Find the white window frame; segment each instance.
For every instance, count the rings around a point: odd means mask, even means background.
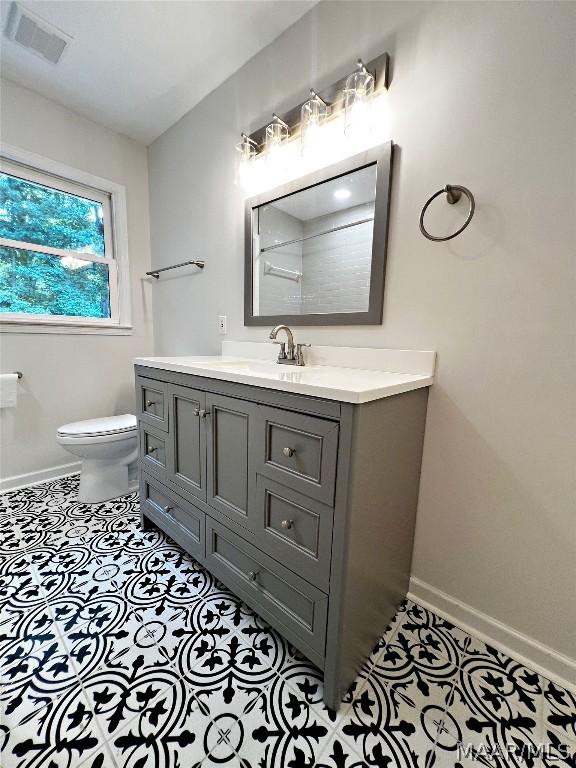
[[[80,251],[66,250],[12,240],[0,237],[0,245],[53,255],[57,257],[66,256],[106,265],[108,270],[111,318],[96,318],[54,315],[40,315],[24,313],[0,313],[0,332],[110,333],[123,335],[131,332],[130,286],[126,207],[126,192],[124,186],[3,143],[0,147],[0,170],[26,180],[102,203],[104,216],[105,256],[100,256]]]

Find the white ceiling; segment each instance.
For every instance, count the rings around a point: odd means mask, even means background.
[[[148,144],[173,124],[210,92],[315,5],[317,0],[93,0],[29,0],[21,4],[74,38],[57,65],[52,65],[2,36],[1,41],[2,76],[41,94],[121,133]],[[0,21],[4,32],[11,2],[0,0]]]

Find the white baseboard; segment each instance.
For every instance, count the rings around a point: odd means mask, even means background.
[[[81,468],[81,462],[70,463],[37,471],[0,479],[0,492],[19,489],[28,486],[37,484],[67,476],[73,474],[79,473]]]
[[[551,648],[521,633],[509,626],[483,613],[422,581],[415,577],[411,577],[408,598],[446,619],[461,629],[485,642],[548,679],[568,688],[576,687],[573,682],[576,678],[576,661],[555,651]]]

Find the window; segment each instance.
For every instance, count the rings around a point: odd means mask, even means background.
[[[0,166],[0,322],[94,326],[112,326],[121,324],[121,315],[118,266],[115,251],[117,238],[113,228],[113,193],[14,162],[2,159]]]

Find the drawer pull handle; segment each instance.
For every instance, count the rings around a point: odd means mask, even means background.
[[[168,513],[173,510],[173,507],[168,505],[167,505],[163,507],[165,513]]]
[[[156,401],[151,400],[147,400],[149,401],[146,401],[146,407],[151,407],[155,405],[156,405]]]
[[[281,524],[282,528],[288,530],[292,528],[293,524],[293,520],[282,520]]]
[[[256,581],[259,574],[259,572],[257,571],[251,571],[248,573],[248,577],[249,581],[254,582]]]
[[[153,446],[149,446],[148,449],[148,454],[152,454],[157,451],[157,447]]]
[[[283,450],[283,454],[287,457],[292,457],[295,453],[295,449],[294,449],[290,447],[284,447]]]

